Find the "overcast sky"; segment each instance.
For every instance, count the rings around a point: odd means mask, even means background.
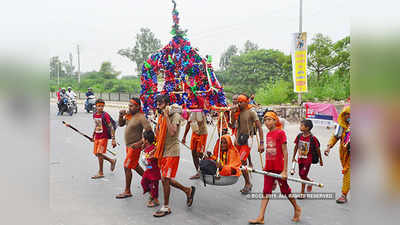
[[[134,46],[135,38],[141,27],[148,27],[161,41],[163,46],[167,44],[172,37],[170,33],[172,22],[171,12],[173,5],[170,0],[70,0],[68,1],[49,1],[48,5],[49,9],[46,16],[48,23],[46,29],[50,26],[48,37],[46,37],[49,50],[49,56],[59,56],[63,60],[68,60],[68,54],[72,51],[74,58],[74,64],[76,64],[76,45],[80,44],[81,56],[81,71],[99,70],[102,61],[111,61],[116,70],[120,71],[124,74],[134,74],[134,63],[116,53],[119,49]],[[181,28],[189,30],[188,37],[193,47],[198,47],[202,55],[209,54],[213,55],[213,65],[217,68],[220,55],[229,45],[234,44],[242,49],[245,40],[251,40],[263,48],[268,48],[278,49],[288,54],[290,50],[290,34],[299,30],[299,0],[248,0],[244,1],[228,0],[176,0],[180,18]],[[338,40],[350,34],[350,19],[348,1],[342,0],[332,0],[328,1],[316,0],[303,0],[303,31],[308,32],[308,42],[314,34],[321,33],[330,37],[334,40]]]

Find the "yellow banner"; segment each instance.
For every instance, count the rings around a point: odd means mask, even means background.
[[[303,93],[308,91],[307,84],[307,64],[306,37],[306,33],[305,32],[301,33],[297,33],[293,34],[294,40],[292,44],[292,60],[293,76],[294,88],[294,92],[299,93]]]

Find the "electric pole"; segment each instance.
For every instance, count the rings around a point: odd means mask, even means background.
[[[77,49],[78,63],[78,83],[80,83],[80,54],[79,45],[77,45]]]
[[[69,53],[69,57],[70,71],[69,73],[71,74],[69,74],[72,78],[73,72],[73,58],[72,53]]]
[[[57,73],[57,84],[58,88],[60,88],[59,79],[59,62],[56,63]]]

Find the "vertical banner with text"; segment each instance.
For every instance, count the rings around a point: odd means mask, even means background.
[[[306,31],[302,33],[293,33],[292,36],[292,46],[291,50],[292,60],[293,76],[294,88],[294,92],[299,93],[303,93],[308,92],[307,81],[307,75],[306,71],[307,67],[307,47],[306,43],[307,37]]]

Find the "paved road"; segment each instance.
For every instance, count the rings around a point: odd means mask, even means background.
[[[192,181],[188,179],[194,172],[190,151],[182,146],[180,163],[176,179],[183,184],[196,186],[197,190],[192,208],[185,207],[186,196],[177,189],[172,189],[170,204],[172,214],[163,218],[154,218],[151,214],[156,210],[145,207],[147,196],[143,196],[140,184],[140,177],[134,173],[132,185],[133,197],[121,200],[115,199],[115,195],[124,190],[124,174],[122,165],[125,155],[123,135],[124,128],[118,128],[117,133],[117,141],[122,144],[117,154],[118,162],[115,172],[109,172],[109,164],[105,163],[105,178],[100,180],[93,180],[89,178],[96,173],[98,168],[97,160],[92,153],[92,144],[76,133],[62,125],[61,121],[65,120],[88,134],[93,131],[93,122],[90,114],[83,112],[83,106],[79,105],[80,112],[73,116],[56,116],[56,105],[51,102],[50,109],[50,198],[50,204],[52,212],[51,225],[113,225],[148,224],[183,224],[187,225],[196,224],[224,225],[233,224],[247,224],[248,219],[256,218],[260,205],[260,200],[248,200],[246,196],[240,194],[239,190],[243,187],[244,182],[242,177],[235,185],[220,187],[208,185],[205,188],[201,181]],[[299,204],[304,210],[300,224],[350,224],[351,202],[346,205],[337,205],[334,200],[299,200]],[[337,148],[335,148],[328,159],[324,158],[326,164],[323,168],[313,165],[309,175],[325,185],[325,189],[313,188],[314,192],[333,192],[339,195],[341,176]],[[275,200],[270,202],[267,210],[265,224],[295,224],[290,220],[294,214],[290,203],[286,200]],[[286,128],[289,142],[289,158],[293,151],[293,141],[298,132],[298,124],[291,124]],[[321,145],[325,146],[332,131],[325,128],[314,128],[312,133],[320,139]],[[263,175],[253,174],[252,181],[254,185],[253,192],[262,192],[263,184]],[[254,148],[252,152],[253,163],[256,168],[260,168],[260,159]],[[105,108],[115,119],[119,113],[116,108]],[[297,193],[300,189],[300,184],[290,182],[291,190]]]

